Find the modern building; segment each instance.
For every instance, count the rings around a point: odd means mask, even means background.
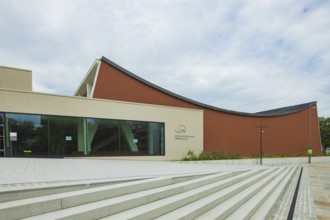
[[[190,150],[198,153],[202,151],[220,151],[224,154],[236,153],[245,156],[260,155],[261,145],[263,154],[270,155],[306,155],[308,148],[312,148],[315,155],[321,153],[320,133],[318,124],[317,103],[313,102],[254,113],[246,113],[226,110],[194,101],[168,91],[141,78],[104,57],[94,62],[73,96],[64,96],[32,92],[32,71],[0,66],[0,155],[6,157],[35,156],[52,157],[83,156],[116,156],[120,158],[134,158],[160,160],[167,160],[180,159]]]

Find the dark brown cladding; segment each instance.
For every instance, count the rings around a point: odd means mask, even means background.
[[[312,142],[313,154],[321,154],[320,134],[318,124],[317,107],[316,102],[314,102],[256,113],[246,113],[227,110],[203,104],[178,95],[150,83],[119,66],[102,56],[99,72],[94,91],[93,97],[98,98],[141,103],[153,104],[198,109],[204,110],[204,150],[208,152],[217,151],[221,150],[224,154],[237,153],[244,156],[259,155],[260,137],[260,132],[257,126],[262,125],[267,125],[263,133],[263,152],[267,155],[306,155],[310,142]]]

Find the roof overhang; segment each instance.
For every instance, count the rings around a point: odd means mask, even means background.
[[[88,96],[88,90],[91,89],[93,92],[96,79],[98,74],[101,61],[100,59],[96,59],[85,76],[83,80],[80,84],[76,91],[75,90],[74,96],[90,97],[92,96]],[[90,88],[91,86],[93,88]]]

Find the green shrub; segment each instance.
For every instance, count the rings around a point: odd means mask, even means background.
[[[198,156],[191,150],[189,150],[186,155],[181,159],[185,161],[200,160],[213,160],[230,159],[239,159],[241,158],[238,153],[233,153],[225,155],[220,152],[222,151],[214,151],[210,153],[208,152],[203,151],[198,154]]]
[[[232,153],[227,155],[227,159],[240,159],[241,158],[238,153]]]
[[[187,153],[186,157],[185,155],[184,158],[181,160],[189,161],[193,160],[197,160],[197,157],[195,153],[191,150],[190,149]]]
[[[221,159],[224,157],[219,153],[220,152],[214,151],[210,153],[203,151],[198,155],[198,160],[216,160]]]

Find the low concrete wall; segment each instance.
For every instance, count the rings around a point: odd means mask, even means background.
[[[256,165],[260,164],[260,158],[254,158],[252,159],[244,159],[224,160],[211,160],[191,161],[182,161],[182,163],[206,164],[214,164],[235,165]],[[309,160],[308,161],[308,157],[290,157],[288,158],[263,158],[262,160],[262,164],[270,166],[289,165],[308,164]],[[321,163],[330,162],[330,156],[325,156],[321,157],[311,157],[311,163]]]

